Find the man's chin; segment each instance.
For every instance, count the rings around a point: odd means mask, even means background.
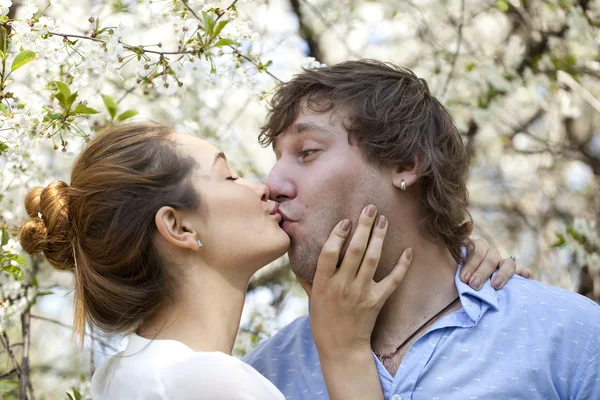
[[[307,282],[312,283],[314,279],[314,276],[316,272],[316,264],[311,266],[294,263],[290,257],[292,271],[299,280],[303,280]]]

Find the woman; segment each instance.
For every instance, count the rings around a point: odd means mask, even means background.
[[[247,286],[252,275],[263,266],[283,255],[289,246],[289,238],[279,226],[280,216],[266,186],[236,178],[222,152],[201,139],[172,132],[168,127],[154,123],[129,123],[108,128],[88,144],[73,167],[70,185],[56,181],[46,187],[33,189],[24,201],[30,218],[20,229],[20,240],[24,249],[31,254],[42,252],[51,264],[59,270],[74,270],[76,277],[74,334],[82,340],[86,324],[110,334],[130,334],[127,349],[110,359],[92,376],[93,399],[283,399],[282,394],[268,381],[249,366],[230,356],[238,329]],[[351,320],[358,309],[362,318],[345,338],[331,338],[336,343],[357,344],[364,355],[364,338],[369,337],[379,309],[400,281],[409,263],[411,251],[406,250],[393,274],[378,284],[373,283],[373,269],[348,260],[336,271],[339,253],[352,224],[346,220],[337,225],[325,246],[318,268],[320,291],[341,282],[365,286],[361,293],[328,305],[331,311]],[[377,260],[387,225],[384,217],[371,217],[364,213],[360,216],[374,233],[355,236],[371,260]],[[357,357],[355,370],[373,371],[348,384],[348,394],[356,393],[357,388],[382,399],[374,362],[369,349],[369,357]],[[343,281],[327,279],[339,273],[344,272]],[[328,347],[326,335],[319,345]],[[327,326],[316,326],[321,331],[327,333]]]

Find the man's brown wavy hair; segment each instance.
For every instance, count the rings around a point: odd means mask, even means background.
[[[461,247],[468,242],[468,234],[462,223],[471,216],[467,212],[468,194],[466,184],[468,161],[463,140],[448,111],[430,92],[426,81],[417,77],[411,70],[394,65],[373,60],[346,61],[330,67],[307,69],[279,87],[270,104],[266,123],[262,128],[258,139],[264,147],[269,145],[292,124],[303,106],[317,113],[340,112],[351,143],[355,141],[364,151],[370,162],[382,165],[410,166],[418,158],[418,173],[421,191],[420,196],[424,211],[420,226],[422,233],[431,240],[447,247],[457,262],[463,261]]]

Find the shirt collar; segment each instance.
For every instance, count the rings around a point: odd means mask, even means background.
[[[459,264],[455,276],[455,284],[460,297],[461,304],[468,315],[474,322],[478,322],[486,310],[491,307],[497,311],[499,308],[498,300],[496,290],[491,285],[491,280],[495,274],[485,282],[481,290],[477,291],[461,281],[460,274],[462,268],[462,264]],[[463,246],[463,255],[466,255],[466,250]]]

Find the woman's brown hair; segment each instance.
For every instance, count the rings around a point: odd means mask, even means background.
[[[60,181],[54,181],[44,188],[36,188],[30,191],[25,200],[26,209],[30,219],[23,224],[19,232],[21,245],[30,254],[43,253],[52,266],[60,270],[74,270],[76,275],[74,336],[82,341],[86,322],[108,333],[129,333],[168,299],[174,296],[172,279],[153,245],[155,230],[154,216],[161,206],[169,206],[179,209],[197,209],[200,198],[190,182],[190,174],[196,164],[194,159],[178,154],[169,127],[153,122],[138,122],[111,126],[102,131],[87,145],[73,166],[70,185]]]
[[[461,248],[465,243],[470,245],[467,230],[463,222],[470,217],[467,210],[468,194],[466,183],[468,160],[462,137],[445,107],[430,93],[426,82],[408,69],[374,60],[345,61],[332,67],[307,69],[279,87],[271,102],[266,124],[262,128],[259,140],[265,146],[272,144],[295,120],[302,107],[320,113],[339,111],[350,140],[355,140],[371,162],[386,165],[410,166],[418,156],[421,203],[424,210],[420,225],[423,232],[428,238],[447,247],[457,262],[463,260]]]

